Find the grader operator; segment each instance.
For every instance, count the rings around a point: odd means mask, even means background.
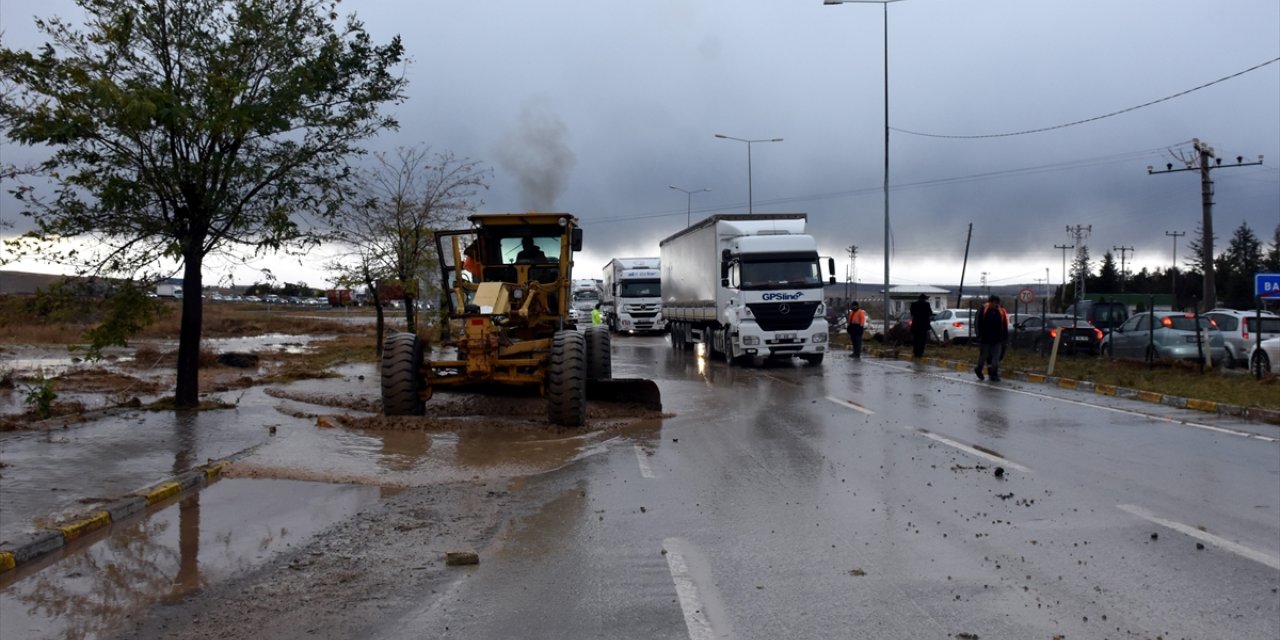
[[[450,336],[428,359],[426,342],[415,333],[390,334],[384,344],[381,376],[384,415],[422,415],[435,387],[509,385],[536,388],[547,400],[549,422],[567,427],[585,424],[587,398],[626,401],[661,409],[657,386],[650,380],[612,380],[610,335],[603,326],[585,325],[580,331],[570,316],[573,253],[582,249],[582,232],[573,216],[561,213],[473,214],[470,229],[436,233],[436,241],[451,327]]]

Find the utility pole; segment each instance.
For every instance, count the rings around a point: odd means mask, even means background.
[[[1171,274],[1171,293],[1173,297],[1171,304],[1173,309],[1177,309],[1177,291],[1176,286],[1177,278],[1176,255],[1176,250],[1179,237],[1187,235],[1186,232],[1169,231],[1165,231],[1165,235],[1173,238],[1173,246]]]
[[[1193,140],[1193,148],[1197,152],[1199,161],[1197,167],[1194,161],[1183,158],[1184,168],[1174,169],[1172,163],[1167,163],[1165,171],[1154,171],[1152,165],[1147,167],[1149,175],[1187,171],[1199,171],[1201,176],[1202,200],[1202,227],[1201,256],[1204,279],[1202,299],[1206,310],[1216,307],[1216,293],[1215,270],[1213,262],[1213,238],[1212,215],[1214,185],[1210,174],[1212,170],[1223,168],[1261,165],[1264,157],[1260,154],[1256,162],[1243,162],[1243,156],[1237,156],[1235,165],[1222,165],[1222,159],[1216,156],[1214,149],[1197,138]]]
[[[962,301],[965,275],[967,268],[967,261],[969,253],[973,224],[969,222],[964,258],[962,265],[962,270],[955,308],[962,308]]]
[[[1078,260],[1087,249],[1083,241],[1091,231],[1091,225],[1080,225],[1078,224],[1073,227],[1069,225],[1066,228],[1067,232],[1073,235],[1077,252]],[[1082,260],[1077,273],[1076,302],[1084,299],[1086,287],[1087,269],[1087,265]]]
[[[1065,308],[1065,302],[1066,264],[1066,251],[1076,248],[1074,244],[1072,245],[1053,245],[1057,249],[1061,249],[1063,253],[1062,284],[1059,299],[1059,310]]]
[[[981,284],[985,291],[985,293],[988,297],[990,294],[990,289],[988,285],[987,277],[990,273],[985,271],[981,273]]]
[[[1124,292],[1124,285],[1126,277],[1126,272],[1125,268],[1126,260],[1126,252],[1134,252],[1134,247],[1127,247],[1122,246],[1118,247],[1113,247],[1113,251],[1121,251],[1120,292]]]
[[[851,245],[846,249],[849,257],[849,265],[846,283],[846,294],[845,298],[849,300],[849,284],[854,280],[856,271],[855,262],[858,251],[858,247],[855,245]]]

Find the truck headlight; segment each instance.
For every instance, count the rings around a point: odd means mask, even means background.
[[[826,343],[828,338],[828,334],[824,333],[814,333],[810,342],[815,343]]]
[[[750,307],[751,306],[744,306],[741,311],[741,318],[750,318],[754,319],[754,315]]]
[[[816,308],[814,316],[816,317],[821,316],[825,316],[825,306],[823,303],[819,303]]]
[[[760,345],[760,337],[752,335],[742,336],[742,344],[748,346]]]

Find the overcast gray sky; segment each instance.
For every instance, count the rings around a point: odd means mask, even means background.
[[[658,241],[686,225],[686,195],[668,187],[711,190],[692,196],[692,218],[748,210],[747,144],[714,136],[785,140],[751,145],[753,208],[756,212],[806,212],[824,253],[838,257],[841,281],[846,246],[858,245],[857,280],[874,285],[883,282],[883,8],[877,4],[822,5],[822,0],[344,0],[339,9],[359,15],[379,42],[401,34],[410,56],[408,100],[398,111],[402,129],[369,143],[377,151],[417,142],[485,162],[496,171],[483,210],[508,212],[548,207],[578,215],[587,237],[574,275],[593,278],[611,256],[658,255]],[[1190,157],[1190,140],[1200,138],[1229,159],[1266,157],[1262,166],[1216,170],[1215,230],[1222,248],[1243,220],[1269,243],[1280,217],[1280,63],[1273,63],[1182,96],[1115,116],[1039,133],[998,137],[946,138],[917,135],[984,136],[1053,127],[1128,109],[1203,85],[1280,58],[1280,4],[1274,0],[1080,0],[1052,3],[1019,0],[905,0],[888,5],[890,162],[893,284],[959,283],[967,226],[974,225],[965,285],[974,285],[985,271],[991,284],[1031,283],[1051,268],[1051,282],[1060,282],[1067,226],[1092,225],[1086,242],[1094,259],[1116,246],[1133,246],[1128,259],[1139,266],[1168,266],[1174,244],[1164,231],[1194,232],[1201,215],[1198,173],[1147,176],[1146,167]],[[3,0],[0,21],[8,46],[35,46],[32,15],[77,15],[68,0]],[[282,261],[270,263],[279,278],[322,286],[326,277],[315,268]],[[535,194],[521,180],[530,162],[539,163],[547,189]],[[3,199],[3,219],[15,219],[14,202]],[[1181,263],[1189,236],[1177,248]]]

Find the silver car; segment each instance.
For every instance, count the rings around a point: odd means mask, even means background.
[[[1260,377],[1267,373],[1280,374],[1280,337],[1264,340],[1260,343],[1261,349],[1256,343],[1251,349],[1249,353],[1250,370],[1255,376]]]
[[[1103,353],[1119,358],[1152,360],[1157,359],[1176,359],[1197,361],[1204,357],[1202,349],[1207,349],[1211,361],[1215,367],[1223,363],[1227,355],[1223,335],[1207,317],[1199,317],[1199,332],[1195,314],[1179,312],[1158,311],[1138,314],[1131,317],[1105,337],[1102,344]]]
[[[1223,333],[1229,358],[1226,364],[1228,368],[1248,363],[1248,355],[1257,342],[1259,331],[1263,341],[1275,337],[1280,337],[1280,316],[1267,312],[1261,312],[1261,325],[1259,325],[1259,312],[1225,309],[1214,309],[1202,314],[1215,322],[1217,326]]]

